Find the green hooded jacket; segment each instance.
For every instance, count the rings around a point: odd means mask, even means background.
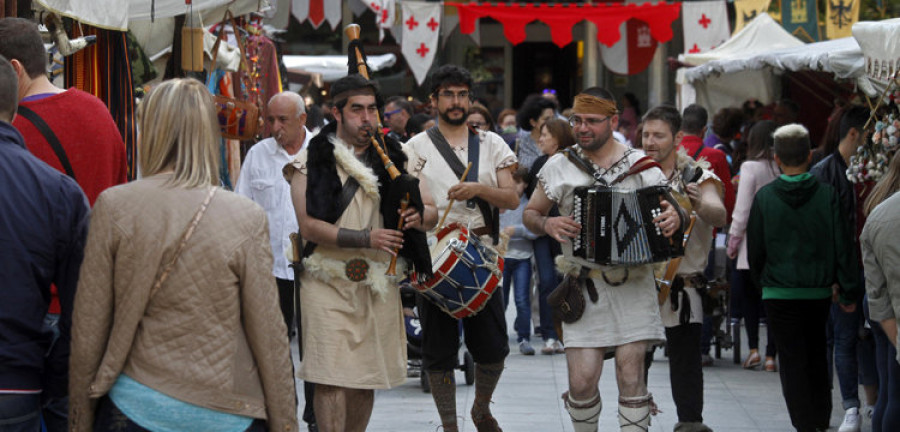
[[[849,243],[850,229],[837,192],[829,185],[820,183],[808,173],[794,176],[781,176],[759,190],[752,205],[747,230],[748,254],[750,269],[754,280],[762,290],[763,299],[822,299],[832,296],[832,284],[839,285],[839,299],[842,304],[853,304],[858,296],[858,264],[854,245]]]

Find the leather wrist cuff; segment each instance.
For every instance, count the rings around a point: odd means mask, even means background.
[[[367,229],[363,230],[354,230],[343,228],[339,228],[337,235],[337,243],[338,247],[347,248],[370,248],[370,230]]]

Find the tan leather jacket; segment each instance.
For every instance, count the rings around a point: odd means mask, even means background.
[[[265,212],[249,200],[224,190],[218,191],[163,286],[151,297],[149,292],[164,264],[171,260],[179,240],[208,192],[206,188],[191,189],[175,188],[163,184],[171,175],[159,175],[104,191],[95,204],[74,309],[70,366],[70,430],[91,431],[96,401],[108,392],[121,372],[166,395],[203,407],[266,420],[271,431],[297,431],[296,396],[286,329],[280,312],[276,287],[271,273],[272,263]]]

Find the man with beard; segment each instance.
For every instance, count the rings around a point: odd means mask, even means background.
[[[378,114],[379,100],[376,85],[359,75],[349,75],[332,84],[334,122],[323,128],[284,170],[285,177],[291,184],[291,194],[301,232],[308,243],[303,252],[305,271],[302,276],[301,302],[303,309],[301,326],[304,358],[298,373],[299,378],[315,384],[314,408],[319,431],[365,431],[371,414],[375,389],[391,388],[406,381],[406,355],[405,334],[399,292],[385,274],[392,255],[403,245],[403,232],[384,228],[384,216],[379,210],[384,192],[381,187],[390,183],[390,177],[371,143]],[[437,214],[425,183],[421,182],[419,186],[425,209],[421,212],[411,207],[402,214],[405,219],[404,229],[426,230],[436,223]],[[417,160],[406,155],[396,141],[386,138],[385,147],[396,167],[405,174],[409,161]]]
[[[670,294],[660,306],[660,313],[664,325],[668,348],[670,379],[673,399],[677,408],[678,422],[674,428],[674,432],[711,432],[710,428],[703,424],[703,380],[700,344],[703,318],[702,298],[705,294],[707,282],[702,272],[706,268],[714,227],[725,226],[727,215],[723,200],[724,191],[721,180],[710,170],[710,164],[704,160],[697,162],[677,143],[683,135],[680,115],[675,107],[663,105],[653,108],[644,115],[642,136],[643,148],[647,154],[660,164],[678,201],[686,211],[693,212],[696,216],[692,232],[677,270]]]
[[[444,65],[431,74],[431,103],[439,114],[439,125],[409,140],[406,144],[427,162],[423,170],[440,215],[451,205],[446,223],[458,222],[469,227],[472,234],[482,236],[484,242],[497,243],[499,218],[497,208],[514,209],[519,203],[512,174],[516,164],[515,156],[500,136],[492,132],[469,130],[465,123],[471,102],[472,79],[468,71],[455,65]],[[462,319],[466,344],[475,361],[475,400],[470,413],[478,432],[501,431],[490,411],[490,400],[502,372],[509,349],[502,295],[494,294],[480,313]],[[459,339],[459,321],[429,302],[420,299],[418,304],[423,331],[423,367],[427,372],[430,386],[445,432],[457,431],[454,370],[458,363]],[[466,161],[473,162],[465,181],[459,182],[460,175],[451,168],[450,162],[465,165]]]
[[[586,301],[583,315],[575,322],[562,324],[568,366],[569,390],[562,396],[576,432],[596,431],[602,405],[598,387],[606,351],[614,350],[618,390],[618,420],[622,431],[646,431],[650,422],[652,396],[648,393],[644,377],[644,357],[649,344],[661,342],[664,336],[659,310],[652,266],[606,266],[573,256],[572,238],[578,236],[583,227],[573,219],[574,189],[579,186],[613,185],[617,188],[633,190],[650,186],[666,184],[666,178],[661,170],[640,151],[632,149],[612,137],[618,125],[618,112],[614,97],[605,89],[594,87],[585,90],[575,97],[572,116],[569,121],[577,141],[573,151],[552,156],[538,174],[540,187],[536,188],[524,213],[523,222],[528,229],[539,235],[549,235],[561,243],[563,258],[556,261],[560,272],[569,276],[589,278],[597,295],[589,296],[598,301]],[[684,221],[679,208],[662,201],[662,213],[653,220],[665,237],[671,237]],[[555,203],[562,216],[548,217],[548,212]]]

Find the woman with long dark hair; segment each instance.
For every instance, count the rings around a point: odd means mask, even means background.
[[[748,139],[747,158],[741,165],[737,196],[729,236],[727,251],[728,256],[735,261],[736,271],[732,272],[731,283],[733,295],[741,295],[743,302],[743,313],[750,352],[742,365],[746,369],[755,369],[763,362],[758,351],[759,337],[759,322],[761,306],[761,294],[752,284],[748,261],[745,234],[751,206],[758,190],[776,178],[780,171],[773,158],[773,147],[774,139],[772,135],[776,128],[775,122],[765,120],[757,123],[751,128]],[[773,337],[767,325],[767,343],[765,355],[765,371],[776,371],[775,359],[776,353]]]

